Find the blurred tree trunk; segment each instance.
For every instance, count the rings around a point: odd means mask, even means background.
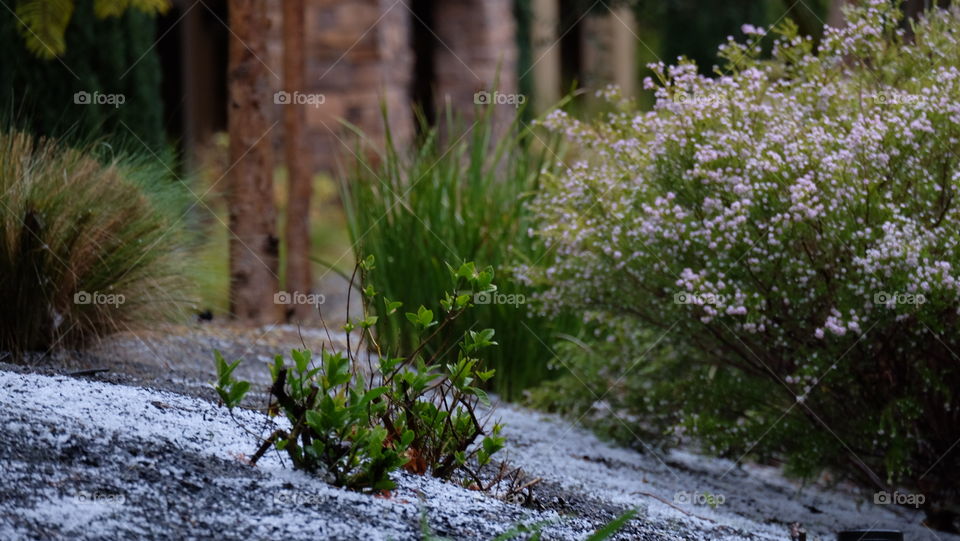
[[[307,157],[304,147],[303,108],[293,103],[288,103],[283,110],[285,157],[288,176],[288,197],[286,211],[285,238],[286,242],[286,291],[310,294],[312,288],[310,249],[310,224],[309,217],[311,193],[311,176],[307,164]],[[297,91],[303,91],[305,38],[304,33],[304,0],[283,0],[283,67],[284,89],[291,94]],[[294,303],[285,316],[297,320],[302,320],[311,316],[313,305]]]
[[[227,197],[229,210],[230,242],[230,302],[232,315],[241,321],[256,324],[266,324],[278,321],[279,311],[273,297],[277,287],[278,240],[276,236],[276,217],[272,181],[272,162],[270,152],[269,125],[266,112],[271,96],[267,79],[268,69],[260,59],[267,58],[265,36],[268,25],[265,0],[230,0],[228,7],[231,36],[229,44],[228,77],[229,106],[228,110],[229,152],[231,165]]]
[[[906,33],[906,39],[912,43],[914,39],[914,35],[912,23],[922,15],[928,9],[935,7],[947,7],[950,2],[939,0],[905,0],[902,7],[905,17],[904,29]]]
[[[926,8],[928,3],[926,0],[905,0],[902,7],[905,17],[911,19],[918,17]]]
[[[817,43],[821,39],[825,24],[829,24],[829,17],[834,16],[834,10],[838,8],[837,4],[838,0],[819,0],[815,2],[807,2],[806,8],[790,0],[782,0],[780,6],[797,25],[801,35],[814,37]]]
[[[826,23],[827,25],[835,28],[839,28],[845,26],[845,17],[842,10],[843,7],[854,2],[854,0],[830,0],[829,8]]]
[[[526,66],[522,69],[532,71],[534,92],[533,105],[537,113],[545,112],[562,98],[563,86],[561,75],[561,68],[563,61],[558,41],[560,22],[560,0],[532,0],[531,35],[531,66]]]

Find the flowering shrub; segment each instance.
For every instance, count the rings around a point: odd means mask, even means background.
[[[550,286],[542,296],[549,307],[580,309],[601,321],[631,320],[635,328],[659,328],[687,364],[686,399],[677,430],[701,437],[718,452],[786,455],[794,472],[810,476],[823,467],[837,467],[881,490],[901,485],[925,493],[928,515],[939,516],[960,503],[953,472],[960,466],[960,449],[953,447],[960,436],[960,321],[960,208],[954,198],[960,184],[960,44],[957,39],[960,11],[932,11],[915,23],[912,40],[907,38],[894,4],[872,0],[849,12],[847,27],[827,30],[818,49],[789,23],[770,30],[745,26],[749,44],[731,40],[720,49],[728,64],[716,78],[702,77],[691,63],[652,66],[659,80],[645,83],[657,95],[653,111],[639,113],[610,93],[616,110],[598,122],[579,122],[559,110],[546,119],[546,127],[563,132],[582,152],[582,159],[547,185],[533,205],[542,223],[531,233],[556,250],[547,265],[517,269],[527,281]],[[770,58],[761,58],[761,40],[770,41]]]

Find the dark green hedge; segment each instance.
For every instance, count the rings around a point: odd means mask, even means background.
[[[96,19],[90,0],[76,0],[75,12],[66,33],[67,51],[60,59],[42,60],[28,52],[17,28],[18,23],[11,10],[0,10],[0,49],[4,57],[0,63],[0,115],[32,133],[88,141],[94,138],[131,147],[140,146],[137,137],[156,151],[162,149],[165,141],[161,92],[161,69],[159,57],[153,45],[156,38],[154,19],[133,9],[118,18]],[[74,94],[80,91],[124,95],[125,103],[117,108],[111,105],[79,105],[74,103]]]

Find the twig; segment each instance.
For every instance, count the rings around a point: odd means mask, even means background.
[[[346,316],[347,324],[350,324],[350,302],[356,276],[359,269],[359,263],[355,266],[349,281],[349,285],[347,293],[346,312]],[[352,350],[351,345],[351,330],[346,333],[346,346],[348,358],[349,359]]]
[[[642,491],[637,491],[633,493],[644,496],[656,499],[669,506],[689,516],[705,521],[720,524],[716,520],[698,515],[685,510],[662,497],[655,494]],[[727,527],[722,525],[720,526]]]
[[[284,430],[278,429],[271,434],[261,445],[253,456],[249,462],[254,466],[257,462],[276,441],[280,437],[287,439],[289,436]]]
[[[298,321],[297,325],[298,335],[299,339],[304,350],[308,349],[303,338],[302,333],[301,325],[299,321]]]
[[[109,372],[111,368],[98,368],[94,369],[89,369],[83,370],[67,373],[67,375],[73,377],[93,375],[105,372]]]

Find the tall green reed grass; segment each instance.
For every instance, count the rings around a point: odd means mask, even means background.
[[[342,191],[350,234],[361,258],[371,254],[385,271],[374,274],[371,285],[388,299],[404,302],[404,308],[414,311],[422,304],[431,308],[451,282],[447,264],[457,267],[464,261],[475,261],[478,267],[493,266],[500,289],[490,304],[479,304],[471,321],[461,321],[443,331],[442,347],[453,347],[466,328],[496,328],[499,347],[487,351],[488,366],[496,369],[495,390],[507,399],[517,398],[521,391],[551,376],[550,364],[554,357],[551,346],[559,334],[577,333],[578,319],[568,315],[550,319],[536,315],[529,302],[532,291],[514,280],[510,269],[516,263],[537,261],[545,248],[534,243],[527,234],[530,221],[525,205],[537,190],[542,176],[553,171],[556,152],[518,120],[502,130],[496,130],[491,106],[479,112],[476,123],[467,127],[447,115],[443,130],[422,121],[419,139],[411,148],[398,149],[387,125],[386,143],[380,153],[371,156],[362,154],[343,182]],[[413,341],[409,328],[385,316],[385,306],[375,305],[378,335],[396,337],[405,345]]]

